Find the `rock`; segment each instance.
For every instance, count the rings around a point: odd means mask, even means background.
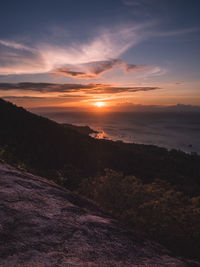
[[[168,251],[158,244],[148,240],[140,234],[125,228],[122,224],[115,220],[95,205],[95,203],[72,193],[50,181],[18,170],[6,164],[0,163],[0,266],[4,267],[16,267],[20,266],[27,267],[50,267],[69,266],[73,267],[78,266],[110,266],[149,266],[171,266],[200,266],[199,264],[194,262],[172,257]]]

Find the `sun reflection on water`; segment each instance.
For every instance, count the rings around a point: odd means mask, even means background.
[[[99,131],[95,133],[90,134],[90,136],[96,139],[109,139],[106,133],[102,130],[100,131]]]

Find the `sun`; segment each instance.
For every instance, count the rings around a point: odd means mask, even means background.
[[[105,104],[104,102],[95,102],[94,104],[96,107],[100,108],[106,105]]]

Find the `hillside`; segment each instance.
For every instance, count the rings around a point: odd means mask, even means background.
[[[187,261],[172,257],[168,251],[158,244],[146,239],[142,235],[127,229],[122,225],[97,207],[94,203],[84,198],[82,198],[55,184],[42,178],[15,169],[6,164],[0,164],[0,203],[1,207],[0,216],[0,265],[3,267],[10,266],[35,266],[40,267],[47,266],[102,266],[149,266],[175,266],[185,267],[200,266],[197,262]]]
[[[196,154],[191,155],[175,150],[170,151],[154,146],[127,144],[105,140],[96,140],[87,135],[88,128],[82,129],[68,125],[62,125],[50,120],[31,113],[6,101],[0,99],[0,161],[37,175],[47,178],[64,187],[94,200],[115,217],[130,227],[145,234],[150,238],[164,245],[176,255],[194,259],[200,259],[199,249],[200,241],[200,156]]]
[[[132,174],[147,182],[152,181],[156,178],[167,180],[174,184],[183,191],[189,194],[198,194],[200,191],[200,156],[196,155],[189,155],[177,150],[168,151],[165,149],[154,146],[131,144],[125,144],[121,142],[114,142],[106,140],[96,140],[78,131],[73,127],[66,127],[55,122],[31,113],[10,103],[0,99],[0,146],[2,158],[8,162],[23,167],[32,172],[49,178],[54,179],[71,189],[76,189],[82,179],[93,176],[107,168],[113,169],[117,171],[121,171],[128,175]]]

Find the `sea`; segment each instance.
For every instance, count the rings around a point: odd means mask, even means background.
[[[172,149],[181,150],[187,153],[195,153],[200,154],[200,112],[126,112],[106,112],[108,113],[100,112],[89,113],[85,112],[52,112],[50,113],[40,114],[59,123],[66,123],[81,126],[88,126],[98,132],[91,134],[93,138],[104,139],[117,141],[118,140],[128,143],[134,143],[151,145],[155,145],[166,148],[170,150]]]

